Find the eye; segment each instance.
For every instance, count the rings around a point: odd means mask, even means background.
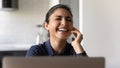
[[[68,17],[67,16],[66,21],[72,22],[72,18]]]

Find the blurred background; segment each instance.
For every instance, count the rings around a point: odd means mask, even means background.
[[[74,17],[74,26],[80,30],[83,34],[84,38],[82,43],[89,57],[105,57],[106,61],[106,68],[120,68],[120,64],[119,66],[120,60],[120,53],[119,55],[120,49],[120,35],[119,37],[120,33],[120,8],[120,0],[18,0],[18,8],[16,9],[13,8],[7,9],[0,6],[0,58],[2,59],[3,56],[24,56],[26,52],[31,46],[39,43],[42,42],[48,38],[46,36],[47,32],[40,26],[43,24],[45,17],[46,12],[47,14],[48,9],[54,5],[59,3],[66,4],[71,7]],[[1,6],[2,4],[3,3],[0,3]],[[1,0],[0,0],[0,2],[3,1]]]

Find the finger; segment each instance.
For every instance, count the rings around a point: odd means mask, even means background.
[[[81,40],[83,39],[83,36],[80,32],[76,31],[72,31],[72,32],[76,38],[75,39],[80,41]]]
[[[77,31],[71,31],[72,34],[76,37],[81,33]]]
[[[76,28],[74,27],[73,26],[72,31],[78,31],[78,32],[80,31]]]

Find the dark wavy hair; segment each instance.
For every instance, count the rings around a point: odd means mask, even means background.
[[[69,13],[73,16],[71,10],[71,8],[66,5],[60,4],[58,4],[54,6],[47,12],[45,19],[45,22],[49,23],[49,19],[52,14],[53,14],[56,9],[61,8],[62,8],[66,10],[70,12]]]

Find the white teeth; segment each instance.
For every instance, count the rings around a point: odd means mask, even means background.
[[[60,31],[67,31],[67,29],[57,29]]]

